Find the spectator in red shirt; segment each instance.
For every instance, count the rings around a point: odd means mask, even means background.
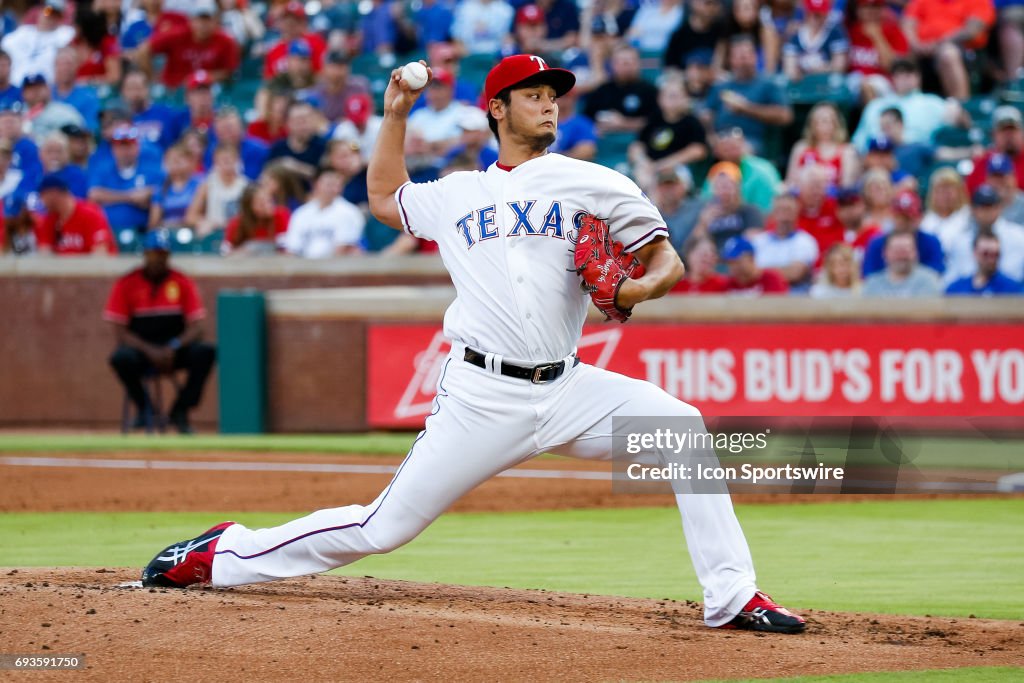
[[[945,95],[962,101],[970,97],[970,86],[963,54],[982,49],[987,45],[989,28],[995,23],[995,10],[992,0],[910,0],[903,11],[902,26],[912,52],[923,61],[930,60],[940,79]]]
[[[820,254],[825,254],[831,245],[844,240],[844,229],[837,216],[837,204],[835,199],[827,195],[830,175],[825,168],[819,165],[806,166],[801,172],[798,188],[800,203],[800,214],[798,220],[798,228],[808,233],[817,240]]]
[[[696,294],[706,294],[721,293],[726,291],[728,284],[727,278],[716,271],[718,260],[718,254],[713,240],[707,237],[697,237],[689,241],[684,248],[684,260],[686,267],[686,275],[670,291],[675,293]]]
[[[79,65],[76,76],[78,81],[116,86],[120,82],[122,74],[121,53],[117,38],[108,31],[110,26],[118,26],[118,17],[110,18],[108,13],[119,14],[119,6],[115,5],[107,12],[99,11],[95,9],[81,9],[76,15],[76,22],[78,26],[78,35],[72,44],[79,54]]]
[[[277,21],[277,25],[281,38],[269,50],[266,55],[263,74],[268,81],[276,75],[286,72],[289,46],[294,41],[303,41],[310,47],[312,67],[314,73],[319,73],[322,67],[324,55],[326,51],[326,41],[317,33],[308,31],[307,17],[304,5],[296,0],[288,3]]]
[[[852,0],[847,3],[847,27],[850,41],[849,64],[851,91],[860,92],[863,103],[892,91],[889,77],[894,59],[907,56],[909,45],[894,13],[887,9],[885,0]]]
[[[754,246],[743,237],[733,237],[725,244],[722,255],[727,264],[730,276],[727,282],[726,291],[732,293],[739,293],[755,295],[766,294],[785,294],[789,288],[783,275],[777,271],[769,268],[761,269],[756,264]]]
[[[202,341],[205,310],[196,286],[190,278],[168,267],[170,244],[166,231],[152,231],[144,237],[144,265],[122,277],[114,284],[102,316],[113,324],[117,346],[110,359],[110,363],[138,409],[135,426],[151,429],[153,425],[152,403],[142,384],[143,375],[154,370],[162,373],[180,369],[187,369],[187,379],[169,413],[170,422],[182,433],[191,433],[188,411],[198,405],[204,385],[215,360],[216,348]]]
[[[837,196],[837,216],[843,228],[845,242],[851,246],[858,258],[862,259],[868,243],[883,232],[877,225],[866,223],[866,208],[859,189],[853,187],[840,189]]]
[[[263,255],[272,254],[277,251],[277,239],[287,231],[290,212],[284,206],[276,206],[268,190],[254,183],[246,187],[241,196],[239,204],[239,213],[227,223],[222,252],[241,255]]]
[[[213,124],[215,111],[212,87],[214,82],[212,76],[206,70],[198,70],[189,76],[186,81],[186,102],[188,115],[186,127],[195,129],[203,133],[207,133]]]
[[[247,134],[264,142],[269,145],[286,138],[288,134],[286,123],[287,112],[292,101],[292,93],[284,92],[271,92],[262,104],[263,108],[260,112],[258,118],[250,123],[247,129]]]
[[[43,253],[68,254],[115,254],[117,250],[115,240],[109,224],[101,208],[90,202],[78,199],[71,193],[66,182],[55,173],[42,177],[38,190],[40,200],[47,214],[39,225],[36,236],[37,250]]]
[[[217,17],[217,7],[214,0],[193,0],[190,10],[189,28],[173,30],[154,36],[140,48],[137,57],[142,68],[152,75],[151,59],[155,55],[166,55],[166,62],[162,76],[163,83],[168,87],[176,88],[182,85],[189,75],[199,70],[207,70],[214,82],[223,82],[239,65],[239,49],[233,38],[219,28]]]
[[[987,181],[988,161],[991,156],[998,153],[1004,154],[1013,160],[1018,187],[1024,190],[1024,118],[1016,107],[1009,105],[997,106],[992,115],[991,147],[973,160],[974,165],[972,173],[967,178],[967,189],[971,193]]]

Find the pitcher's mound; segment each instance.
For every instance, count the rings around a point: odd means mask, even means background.
[[[119,586],[139,579],[137,569],[51,568],[0,570],[0,640],[6,653],[85,654],[88,670],[73,675],[93,680],[207,680],[402,681],[406,680],[479,681],[634,681],[786,676],[861,671],[1019,664],[1024,654],[1024,622],[913,617],[832,613],[786,605],[809,618],[806,633],[790,637],[705,628],[697,603],[322,576],[227,590],[204,589],[170,590]]]

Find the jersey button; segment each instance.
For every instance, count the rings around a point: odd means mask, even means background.
[[[527,319],[531,319],[532,318],[532,314],[528,312],[528,313],[525,314],[525,318]]]
[[[523,283],[524,281],[524,277],[522,276],[518,276],[517,278],[517,282],[519,283]]]

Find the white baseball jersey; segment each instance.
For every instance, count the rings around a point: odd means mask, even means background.
[[[338,249],[346,246],[357,245],[362,237],[365,224],[365,219],[361,211],[351,203],[339,197],[325,207],[321,207],[317,200],[311,200],[297,209],[290,218],[287,232],[280,237],[281,244],[289,253],[309,258],[328,258],[335,255]]]
[[[238,523],[226,528],[218,543],[212,568],[214,586],[232,586],[318,572],[349,564],[370,554],[389,552],[412,539],[464,494],[504,470],[546,451],[584,459],[610,459],[614,416],[700,416],[698,411],[648,382],[619,375],[569,358],[577,343],[589,301],[572,266],[578,217],[591,212],[608,221],[614,238],[633,251],[668,231],[656,209],[631,181],[609,169],[549,153],[507,171],[495,164],[484,172],[456,173],[433,183],[404,185],[395,193],[404,227],[414,235],[436,241],[457,289],[457,298],[445,315],[445,329],[453,348],[441,366],[432,413],[391,483],[372,503],[326,509],[271,529],[250,529]],[[704,590],[705,622],[712,627],[729,623],[754,595],[756,580],[749,551],[727,494],[676,495],[694,568]],[[502,372],[503,363],[532,365],[565,359],[560,377],[537,384]],[[487,355],[483,368],[466,360],[467,345]],[[658,453],[658,462],[668,462],[673,453]]]
[[[580,217],[590,213],[608,221],[612,237],[632,252],[668,232],[658,210],[633,182],[609,168],[552,153],[536,158],[507,171],[493,163],[486,171],[456,172],[438,181],[422,184],[406,183],[395,193],[405,230],[418,237],[435,241],[457,291],[457,298],[444,317],[445,336],[482,351],[498,353],[513,361],[538,363],[563,358],[574,352],[591,298],[579,288],[580,279],[573,269],[573,255]]]

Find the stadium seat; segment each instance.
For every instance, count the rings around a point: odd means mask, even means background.
[[[851,104],[854,100],[845,84],[844,78],[837,74],[816,74],[805,76],[801,80],[787,83],[787,92],[790,102],[795,105],[813,105],[823,101],[831,102],[840,106]]]
[[[942,147],[951,147],[956,148],[969,147],[975,144],[984,144],[984,132],[979,128],[965,128],[957,126],[942,126],[936,130],[933,136],[932,141],[935,146]]]
[[[482,90],[486,77],[489,72],[500,59],[496,54],[474,54],[468,55],[460,61],[460,79],[471,83],[478,88]]]
[[[598,139],[595,162],[614,169],[630,176],[630,167],[627,154],[628,147],[636,138],[635,133],[608,133]]]
[[[997,100],[988,96],[975,96],[961,103],[963,108],[970,116],[975,125],[987,127],[989,123],[993,111],[998,104]]]
[[[367,250],[373,252],[379,252],[391,244],[400,235],[399,231],[395,230],[379,221],[371,215],[367,221],[364,230],[363,242]]]
[[[224,239],[224,230],[218,229],[198,240],[195,249],[196,253],[219,255],[221,250],[221,245]]]
[[[119,253],[124,254],[134,254],[139,252],[140,248],[140,237],[136,230],[127,228],[116,231],[116,239]]]

